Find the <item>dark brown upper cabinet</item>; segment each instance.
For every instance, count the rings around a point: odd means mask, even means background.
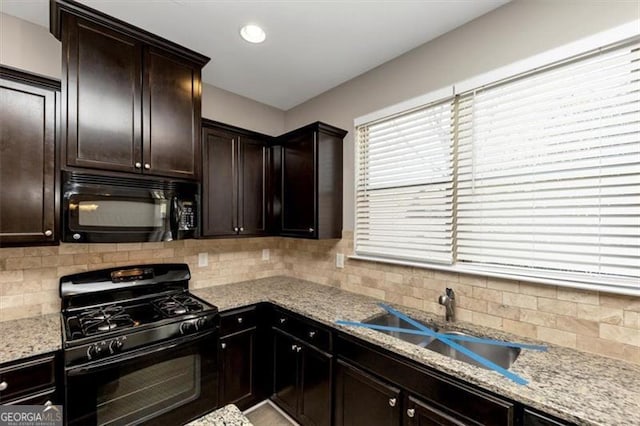
[[[342,226],[342,188],[343,182],[342,141],[347,132],[319,121],[288,133],[278,138],[280,162],[273,162],[275,170],[280,176],[280,188],[274,194],[274,205],[279,205],[279,234],[283,236],[319,239],[341,238]]]
[[[55,176],[56,100],[60,85],[59,82],[0,66],[0,141],[0,246],[46,244],[56,243],[58,237]]]
[[[269,196],[269,141],[270,137],[234,127],[206,120],[203,129],[203,217],[202,222],[203,236],[211,237],[232,236],[259,236],[268,234]]]
[[[62,81],[61,148],[63,169],[87,168],[108,171],[190,179],[198,179],[200,175],[201,68],[208,62],[208,58],[128,24],[103,14],[76,2],[64,0],[51,0],[50,24],[52,33],[62,42]]]

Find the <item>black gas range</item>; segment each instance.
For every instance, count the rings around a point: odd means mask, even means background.
[[[188,293],[190,272],[187,264],[151,264],[106,269],[65,276],[60,279],[60,293],[62,301],[63,339],[66,393],[65,403],[68,424],[84,424],[116,425],[164,421],[179,423],[191,420],[214,408],[217,402],[216,350],[219,322],[218,308]]]

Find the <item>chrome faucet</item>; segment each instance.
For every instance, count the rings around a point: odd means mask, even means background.
[[[451,322],[455,321],[455,294],[452,288],[446,288],[445,294],[439,296],[438,301],[439,304],[445,306],[446,309],[445,314],[445,318],[447,322],[451,321]]]

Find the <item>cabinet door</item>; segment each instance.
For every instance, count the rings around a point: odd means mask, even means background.
[[[338,359],[337,363],[335,413],[335,421],[337,426],[358,426],[362,425],[381,426],[396,426],[400,425],[401,414],[400,407],[401,402],[399,389],[387,384],[368,374]]]
[[[252,398],[254,390],[254,352],[256,331],[255,327],[221,338],[219,355],[220,363],[220,401],[219,406],[223,406],[229,404],[238,404],[245,400]]]
[[[34,86],[2,78],[0,82],[0,168],[0,180],[2,188],[0,192],[0,246],[7,244],[27,244],[52,242],[56,240],[54,183],[55,104],[56,92],[52,89]]]
[[[559,420],[555,419],[550,416],[537,413],[525,408],[523,415],[523,426],[565,426],[573,423],[563,422]]]
[[[302,345],[301,356],[301,366],[300,399],[299,416],[303,424],[319,426],[331,426],[332,372],[332,356],[326,353],[317,350],[307,345]]]
[[[405,425],[410,426],[462,426],[471,425],[471,423],[466,423],[457,419],[429,404],[409,396],[405,412],[406,418]]]
[[[263,142],[246,138],[240,137],[239,152],[239,174],[238,221],[241,235],[261,235],[267,232],[266,214],[267,196],[266,190],[267,156],[267,147]]]
[[[296,349],[301,346],[292,338],[284,334],[274,330],[273,333],[274,351],[273,364],[273,398],[281,408],[288,412],[289,415],[296,417],[298,412],[298,373],[299,369],[298,356],[299,351]]]
[[[200,148],[200,68],[156,49],[148,48],[145,51],[144,69],[143,112],[143,161],[144,173],[155,175],[194,179],[199,178]]]
[[[282,160],[281,164],[282,176],[282,188],[281,195],[282,199],[281,222],[281,236],[293,236],[314,237],[316,233],[316,226],[317,208],[316,204],[317,194],[317,183],[315,166],[316,162],[316,132],[306,132],[288,139],[282,146]]]
[[[142,52],[141,45],[131,38],[102,26],[66,14],[64,39],[62,92],[66,93],[62,110],[62,138],[66,153],[66,165],[118,171],[141,172],[141,68]]]
[[[231,134],[216,130],[204,128],[203,132],[205,156],[203,178],[203,216],[202,220],[204,236],[213,236],[236,235],[237,221],[236,215],[237,205],[237,138]]]

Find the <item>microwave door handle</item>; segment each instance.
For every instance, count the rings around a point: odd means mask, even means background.
[[[72,376],[78,376],[91,373],[96,371],[103,370],[121,363],[137,359],[146,356],[159,353],[176,347],[179,345],[190,343],[206,338],[216,333],[215,329],[202,334],[193,335],[175,340],[170,343],[136,351],[133,353],[117,356],[111,359],[100,362],[87,366],[75,367],[69,368],[66,372],[67,375]]]
[[[172,196],[170,204],[170,229],[173,239],[176,239],[178,234],[179,229],[180,211],[179,212],[178,197],[176,196]]]

